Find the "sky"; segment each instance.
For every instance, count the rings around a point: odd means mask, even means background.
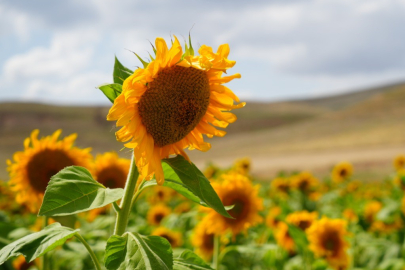
[[[0,101],[20,101],[75,105],[91,104],[96,105],[110,103],[96,87],[112,81],[112,72],[115,55],[127,67],[134,69],[141,65],[131,51],[146,58],[156,37],[164,37],[169,43],[171,35],[175,35],[183,42],[190,31],[195,49],[204,44],[213,47],[214,52],[220,44],[229,43],[231,50],[229,58],[238,64],[227,73],[241,73],[243,78],[230,82],[229,87],[244,100],[273,101],[323,96],[397,82],[405,81],[405,0],[276,0],[272,1],[220,0],[150,0],[146,1],[134,0],[75,0],[53,1],[42,0],[30,1],[0,0]]]

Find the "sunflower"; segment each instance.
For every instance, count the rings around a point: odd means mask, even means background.
[[[332,172],[332,180],[336,183],[341,183],[350,177],[353,173],[353,166],[351,163],[347,162],[341,162],[337,164],[336,164],[333,169]]]
[[[399,155],[396,157],[395,158],[393,162],[394,167],[397,171],[403,169],[405,169],[405,155]]]
[[[172,247],[173,248],[179,247],[181,246],[183,242],[182,240],[182,236],[180,232],[176,232],[164,227],[158,227],[152,231],[151,235],[159,236],[167,239],[170,244]]]
[[[22,256],[17,257],[12,263],[14,269],[17,270],[27,270],[31,268],[36,266],[37,264],[38,259],[28,263],[27,261],[26,263],[25,257],[21,255]]]
[[[205,172],[203,172],[206,177],[206,178],[210,179],[216,177],[217,174],[219,173],[220,169],[216,166],[212,164],[211,164],[203,171]]]
[[[316,212],[311,212],[311,213],[305,210],[304,211],[300,211],[289,214],[286,218],[286,222],[295,226],[299,228],[304,231],[311,226],[314,221],[318,219],[318,213]]]
[[[147,220],[150,225],[160,225],[161,221],[171,213],[171,209],[165,205],[163,204],[159,204],[155,205],[148,211],[147,216]]]
[[[371,201],[367,203],[364,210],[364,216],[366,221],[371,224],[372,223],[375,221],[376,216],[383,206],[381,202],[377,201]]]
[[[266,217],[266,225],[271,228],[273,229],[277,228],[277,225],[280,221],[280,216],[282,212],[282,210],[280,207],[276,206],[270,209],[268,214]]]
[[[295,189],[299,190],[304,193],[308,193],[314,190],[314,189],[318,184],[318,179],[313,176],[310,172],[304,171],[292,177],[292,181],[291,184]]]
[[[277,225],[274,236],[278,245],[287,251],[291,254],[294,254],[296,248],[295,243],[293,239],[289,233],[288,226],[287,224],[283,222],[279,222]]]
[[[248,175],[251,169],[251,160],[248,158],[244,158],[242,159],[236,160],[233,167],[235,171],[244,175]]]
[[[150,191],[147,196],[147,200],[148,200],[150,204],[163,203],[165,203],[171,200],[172,199],[174,194],[172,192],[173,190],[167,187],[161,186],[154,186]]]
[[[190,45],[185,54],[178,40],[176,36],[172,46],[169,50],[164,39],[158,37],[155,42],[156,48],[156,58],[142,68],[138,69],[123,82],[123,91],[115,100],[107,116],[107,120],[117,121],[117,126],[123,126],[116,134],[117,141],[126,142],[125,147],[133,148],[137,166],[142,176],[149,179],[154,174],[159,185],[165,181],[160,160],[174,154],[179,154],[190,160],[183,149],[187,148],[205,151],[210,150],[210,144],[205,142],[202,135],[206,134],[209,138],[216,136],[222,137],[227,133],[214,127],[226,128],[229,123],[236,121],[236,116],[228,111],[243,107],[245,103],[234,105],[234,101],[239,102],[238,98],[228,87],[221,85],[242,76],[238,74],[221,77],[226,70],[234,66],[236,62],[227,59],[230,50],[228,44],[221,45],[215,54],[210,46],[202,45],[198,51],[199,56],[194,56]]]
[[[342,214],[343,218],[347,220],[350,223],[357,223],[358,221],[358,217],[356,213],[355,213],[353,209],[348,208],[344,210]]]
[[[215,234],[210,231],[211,224],[211,220],[207,216],[201,220],[194,229],[191,240],[192,244],[196,249],[195,252],[207,261],[211,259],[214,249],[214,242]],[[223,234],[219,239],[220,245],[225,245],[229,242]]]
[[[341,219],[331,219],[324,217],[314,222],[306,231],[309,242],[309,249],[314,253],[316,257],[320,257],[325,258],[332,267],[339,270],[348,268],[349,263],[349,258],[346,251],[348,249],[349,245],[345,238],[348,234],[346,227],[347,225],[346,221]]]
[[[244,231],[262,221],[259,211],[263,209],[263,204],[262,200],[258,195],[259,185],[253,186],[251,182],[248,178],[240,174],[233,172],[221,175],[222,181],[213,183],[213,186],[218,195],[225,206],[229,206],[233,205],[233,209],[227,211],[234,219],[227,218],[219,214],[211,208],[207,209],[208,214],[207,219],[211,221],[211,231],[217,234],[222,234],[230,230],[234,236],[243,231]]]
[[[90,153],[91,148],[82,149],[73,146],[77,135],[72,134],[59,141],[58,139],[62,131],[57,129],[52,135],[38,139],[39,130],[34,130],[29,138],[26,138],[24,142],[24,151],[16,152],[13,157],[14,162],[7,160],[8,170],[10,177],[9,183],[13,191],[16,192],[16,201],[21,204],[25,204],[32,212],[37,212],[41,205],[44,193],[51,177],[65,167],[73,165],[81,166],[91,168],[92,157]]]
[[[291,188],[291,186],[290,179],[282,177],[277,177],[271,181],[271,188],[277,193],[281,195],[287,195],[289,192]]]
[[[11,191],[9,185],[5,182],[1,180],[0,181],[0,211],[6,211],[12,214],[22,213],[26,212],[26,209],[24,208],[14,200],[15,196],[14,192]]]
[[[393,222],[389,223],[383,222],[385,221],[377,220],[373,221],[373,222],[370,227],[369,230],[373,232],[378,232],[388,234],[392,233],[397,231],[403,227],[403,224],[400,218],[401,217],[397,217]]]
[[[187,201],[185,201],[181,203],[175,207],[174,212],[178,214],[183,214],[189,212],[191,209],[192,208],[190,203]]]
[[[394,183],[403,190],[405,190],[405,169],[399,169],[396,174],[395,178],[394,179]]]
[[[129,171],[130,164],[130,160],[121,158],[114,152],[105,152],[107,153],[97,155],[94,164],[93,175],[96,180],[108,188],[124,188],[125,186],[127,175]]]

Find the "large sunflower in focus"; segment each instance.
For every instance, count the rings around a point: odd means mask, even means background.
[[[58,139],[62,130],[57,130],[52,135],[38,139],[39,130],[34,130],[29,138],[26,138],[24,142],[24,151],[16,152],[13,157],[13,161],[7,159],[8,170],[10,177],[9,183],[13,191],[17,193],[16,197],[16,201],[21,204],[25,204],[32,212],[37,212],[41,204],[46,188],[51,177],[67,166],[75,165],[90,168],[92,157],[90,153],[91,148],[82,149],[73,146],[77,135],[72,134],[59,141]]]
[[[178,39],[174,37],[175,39],[170,50],[163,38],[157,38],[155,42],[156,48],[156,57],[149,63],[145,63],[143,68],[139,68],[123,82],[122,92],[115,100],[106,120],[117,120],[117,126],[123,126],[116,134],[117,141],[125,142],[126,147],[133,148],[137,166],[140,173],[144,178],[151,178],[154,174],[158,183],[162,184],[164,180],[163,170],[161,164],[161,159],[173,154],[179,154],[189,159],[183,149],[187,148],[205,151],[209,150],[211,144],[204,142],[203,133],[209,137],[226,135],[224,131],[215,129],[215,127],[225,128],[230,123],[236,121],[236,116],[228,111],[243,107],[246,103],[233,104],[240,101],[228,87],[222,85],[242,75],[221,76],[229,69],[234,66],[236,62],[227,59],[230,50],[227,44],[221,45],[215,54],[211,47],[204,45],[198,50],[199,56],[194,56],[193,50],[186,46],[186,50],[184,54]]]
[[[338,270],[347,269],[349,263],[349,259],[347,252],[349,245],[345,238],[349,234],[346,228],[347,224],[346,220],[338,219],[331,219],[324,217],[321,219],[313,222],[313,224],[306,231],[310,244],[309,249],[314,252],[315,256],[325,258],[332,267]]]
[[[212,184],[223,204],[227,206],[233,206],[233,208],[227,212],[235,219],[227,218],[219,214],[211,208],[207,209],[209,213],[206,218],[211,221],[211,231],[219,235],[231,230],[233,237],[242,232],[262,221],[262,219],[259,213],[263,208],[263,201],[258,195],[259,185],[253,186],[247,177],[237,173],[232,172],[221,176],[222,181],[213,183]]]
[[[130,160],[121,158],[114,152],[105,152],[107,153],[97,155],[94,164],[93,175],[96,180],[108,188],[124,188],[129,170],[130,164]]]

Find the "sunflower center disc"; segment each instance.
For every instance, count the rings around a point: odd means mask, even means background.
[[[67,166],[75,165],[74,162],[63,150],[59,150],[46,149],[40,152],[39,152],[33,156],[27,165],[27,172],[28,178],[32,186],[35,190],[39,192],[44,193],[49,182],[51,177]]]
[[[194,68],[187,68],[178,66],[174,66],[169,68],[163,69],[153,81],[149,83],[148,89],[143,95],[138,103],[139,113],[148,133],[153,137],[155,144],[160,147],[178,142],[194,129],[205,114],[209,104],[210,91],[208,78],[205,72]]]

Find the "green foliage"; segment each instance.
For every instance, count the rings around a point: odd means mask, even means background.
[[[131,233],[127,232],[122,236],[113,236],[108,240],[105,257],[105,264],[108,270],[116,269],[119,270],[131,269],[148,270],[160,269],[163,270],[173,270],[173,258],[171,246],[168,241],[164,238],[156,236],[143,236],[137,233]]]
[[[122,85],[125,79],[129,77],[129,76],[133,74],[133,71],[127,68],[121,64],[119,60],[115,57],[115,61],[113,75],[113,79],[114,83]]]
[[[184,186],[200,199],[200,204],[209,206],[225,217],[232,218],[226,210],[220,199],[211,185],[209,181],[203,174],[194,164],[189,162],[183,157],[183,156],[179,155],[174,158],[171,158],[162,160],[162,164],[164,172],[165,177],[165,181],[169,180],[170,181],[180,183]]]
[[[39,216],[61,216],[74,214],[105,206],[122,198],[123,194],[123,189],[110,189],[106,188],[100,183],[93,179],[89,171],[83,167],[75,166],[71,166],[65,168],[52,177],[47,187],[42,205],[39,212]]]
[[[179,257],[175,258],[174,259],[174,270],[212,270],[212,268],[207,264],[199,257],[195,254],[189,250],[186,250],[181,253]]]
[[[73,237],[79,230],[75,230],[62,226],[58,223],[54,223],[44,228],[42,231],[28,235],[6,246],[0,250],[0,265],[10,258],[21,255],[25,256],[27,261],[30,262],[46,253],[51,250],[55,248],[64,244],[66,240]]]
[[[105,84],[98,87],[111,102],[114,103],[114,100],[121,94],[122,90],[122,85],[117,83],[113,83],[115,84]]]

